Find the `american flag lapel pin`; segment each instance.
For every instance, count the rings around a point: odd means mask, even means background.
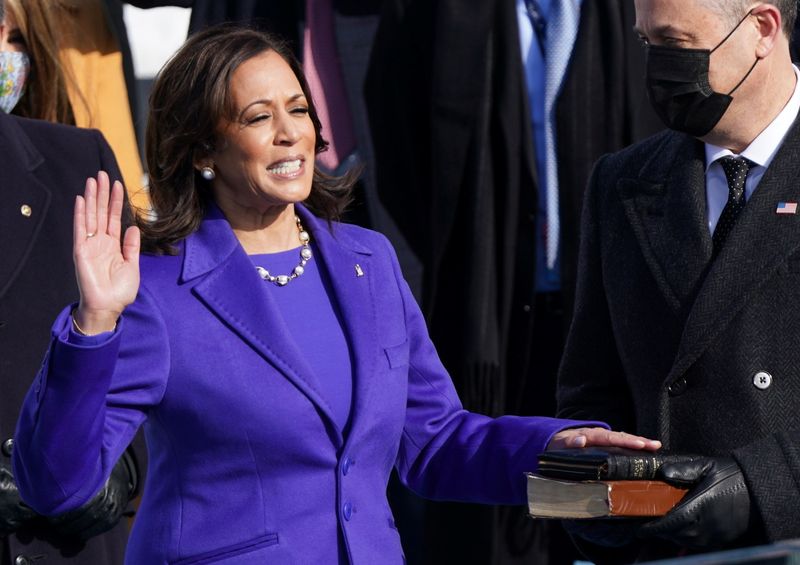
[[[788,214],[793,215],[797,213],[797,202],[778,202],[776,210],[776,214]]]
[[[360,265],[359,264],[355,264],[355,269],[356,275],[357,277],[361,277],[364,276],[364,273]]]

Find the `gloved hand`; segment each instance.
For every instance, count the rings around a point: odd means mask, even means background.
[[[16,532],[21,527],[36,518],[37,514],[29,507],[22,502],[16,485],[13,476],[10,464],[5,461],[0,461],[0,537]]]
[[[93,537],[109,530],[115,526],[125,513],[129,501],[136,495],[138,488],[138,471],[135,460],[128,449],[121,456],[104,486],[92,499],[79,508],[59,515],[46,518],[49,532],[47,540],[57,546],[67,543],[83,543]]]
[[[737,463],[731,458],[700,457],[695,460],[663,465],[658,473],[658,478],[675,486],[692,487],[685,498],[665,516],[642,526],[638,533],[642,538],[657,537],[665,539],[684,547],[695,549],[705,549],[721,547],[741,537],[748,529],[750,521],[750,497],[743,475]]]

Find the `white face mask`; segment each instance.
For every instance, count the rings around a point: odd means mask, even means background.
[[[0,51],[0,110],[6,113],[10,113],[16,105],[22,96],[30,70],[30,59],[26,53],[17,51]]]

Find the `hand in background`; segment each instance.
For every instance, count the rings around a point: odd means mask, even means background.
[[[703,457],[685,462],[666,464],[660,468],[657,477],[675,486],[693,487],[682,501],[665,516],[642,526],[638,535],[643,538],[656,537],[666,539],[684,547],[702,549],[721,547],[743,535],[748,529],[750,521],[750,504],[749,493],[740,468],[732,458]]]
[[[613,431],[597,427],[586,427],[584,428],[572,428],[561,431],[555,434],[548,445],[547,450],[596,446],[612,446],[653,451],[658,450],[661,446],[661,442],[623,432]]]
[[[140,235],[137,227],[128,227],[123,240],[120,244],[122,210],[124,196],[122,184],[116,181],[110,190],[108,174],[100,171],[96,179],[87,179],[84,196],[78,196],[75,201],[73,235],[73,254],[80,295],[80,304],[73,314],[75,320],[83,332],[90,335],[113,330],[117,319],[127,305],[134,301],[139,288],[139,264]]]

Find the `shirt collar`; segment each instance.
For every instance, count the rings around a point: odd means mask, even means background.
[[[800,110],[800,70],[793,65],[796,81],[795,88],[793,94],[788,102],[777,116],[751,143],[740,155],[759,166],[768,167],[787,133],[794,122]],[[717,160],[725,156],[736,155],[728,149],[707,143],[705,145],[706,169]]]

